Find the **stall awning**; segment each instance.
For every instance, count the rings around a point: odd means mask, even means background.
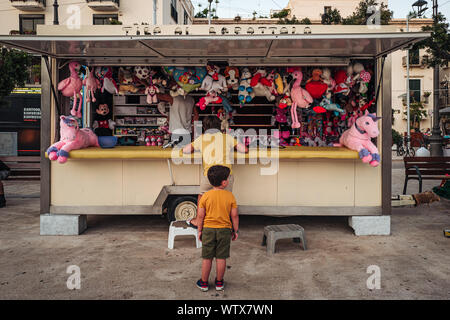
[[[354,26],[359,29],[345,27],[346,32],[338,33],[319,32],[315,33],[255,34],[187,34],[171,35],[165,34],[143,35],[113,35],[109,36],[89,35],[60,35],[18,36],[0,36],[0,44],[60,59],[80,59],[91,65],[138,65],[142,64],[155,65],[203,65],[209,60],[225,60],[231,65],[245,65],[270,64],[274,65],[319,64],[347,64],[349,59],[375,58],[406,47],[430,36],[428,32],[395,32],[390,28],[386,29],[382,28],[378,31],[362,32],[360,26]]]

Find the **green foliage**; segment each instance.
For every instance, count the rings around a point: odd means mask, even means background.
[[[290,13],[290,9],[284,9],[280,11],[280,12],[272,14],[272,18],[277,18],[282,19],[287,17]]]
[[[420,123],[427,115],[427,113],[424,106],[422,102],[419,102],[415,101],[410,103],[410,124],[411,128],[416,129],[420,129]],[[404,114],[407,115],[407,113],[405,110]]]
[[[449,24],[446,20],[445,16],[439,13],[437,19],[437,23],[435,23],[431,26],[423,26],[421,31],[431,32],[431,37],[423,40],[416,44],[413,48],[417,48],[421,49],[426,48],[426,52],[430,55],[425,61],[426,66],[433,68],[436,66],[443,66],[447,64],[450,60],[450,45]]]
[[[112,18],[110,20],[110,24],[113,25],[122,25],[122,22],[116,19]]]
[[[0,70],[0,100],[4,97],[9,95],[15,87],[24,86],[25,82],[28,77],[28,69],[31,64],[31,56],[24,52],[18,50],[3,48],[1,49]]]
[[[277,24],[311,24],[311,23],[310,19],[306,18],[302,19],[303,20],[298,20],[294,15],[292,19],[284,18],[278,20]]]
[[[363,25],[367,24],[367,20],[373,15],[371,13],[367,13],[369,7],[374,6],[378,7],[378,3],[377,0],[362,0],[359,4],[354,13],[348,17],[343,19],[342,23],[346,25]],[[380,8],[380,23],[383,25],[387,25],[391,20],[393,16],[393,11],[389,10],[387,5],[381,2]]]
[[[394,144],[398,146],[402,145],[403,141],[403,137],[402,136],[399,132],[394,129],[392,129],[392,140],[393,144]]]
[[[325,25],[338,24],[342,23],[342,18],[339,10],[335,9],[328,11],[323,14],[321,14],[321,19],[322,17],[321,23]]]

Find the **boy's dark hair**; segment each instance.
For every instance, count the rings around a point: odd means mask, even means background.
[[[208,179],[212,186],[217,187],[221,185],[223,180],[227,180],[230,174],[230,168],[229,168],[225,166],[218,165],[216,165],[209,168],[207,173]]]
[[[216,129],[220,131],[221,129],[221,122],[219,118],[217,116],[213,115],[209,115],[202,120],[203,127],[203,131],[206,132],[207,130]]]

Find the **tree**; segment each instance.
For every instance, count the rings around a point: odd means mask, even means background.
[[[325,25],[338,24],[339,24],[342,22],[342,18],[339,10],[335,9],[331,10],[326,11],[324,14],[321,14],[321,19],[322,17],[321,23]]]
[[[311,24],[311,23],[310,19],[306,18],[302,19],[303,20],[298,20],[295,15],[291,18],[293,19],[284,18],[280,18],[277,24]]]
[[[1,75],[0,80],[0,100],[9,95],[13,91],[15,87],[24,86],[25,82],[28,77],[28,69],[31,65],[31,56],[24,52],[17,50],[13,49],[1,48],[0,73]]]
[[[411,128],[419,130],[420,128],[420,123],[427,115],[427,113],[424,106],[422,102],[419,102],[415,101],[410,103],[410,126]],[[405,110],[404,114],[406,115],[407,113]]]
[[[374,13],[370,8],[370,7],[374,6],[378,8],[378,4],[377,0],[362,0],[359,4],[354,13],[348,17],[344,18],[342,21],[343,24],[348,25],[363,25],[367,24],[367,20],[372,17]],[[380,24],[385,25],[389,24],[393,16],[393,11],[389,10],[387,5],[382,2],[379,7],[380,13]]]
[[[198,12],[195,16],[195,18],[207,18],[208,14],[208,9],[207,8],[203,9],[204,10]]]
[[[286,18],[290,13],[290,9],[284,9],[276,13],[272,14],[272,18],[280,18],[278,19]]]
[[[424,61],[427,67],[444,66],[450,61],[450,47],[449,24],[446,20],[445,16],[439,13],[437,19],[437,23],[430,26],[423,26],[421,31],[431,32],[431,37],[428,38],[421,41],[414,46],[415,49],[421,49],[426,48],[426,51],[429,55],[428,59],[425,59]]]

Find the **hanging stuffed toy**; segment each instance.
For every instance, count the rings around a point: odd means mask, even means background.
[[[332,103],[330,99],[328,99],[324,96],[319,106],[316,106],[312,109],[317,113],[323,113],[327,111],[331,111],[335,112],[336,115],[340,113],[343,114],[346,112],[336,103]]]
[[[276,91],[278,95],[281,95],[285,93],[284,82],[282,77],[279,73],[275,73],[274,76],[274,80]]]
[[[133,72],[131,68],[132,67],[120,67],[119,70],[118,74],[119,82],[119,95],[123,95],[127,93],[136,93],[140,90],[134,85]]]
[[[306,83],[305,88],[310,94],[314,99],[319,99],[324,95],[328,88],[328,85],[323,82],[321,78],[322,74],[322,70],[320,69],[314,69],[312,72],[312,76]]]
[[[353,66],[353,70],[356,74],[353,78],[354,83],[359,82],[360,86],[359,87],[359,92],[362,96],[366,94],[368,90],[368,86],[371,79],[371,74],[367,71],[365,71],[364,67],[361,63],[357,63]]]
[[[291,90],[291,95],[292,103],[291,110],[292,128],[299,128],[302,126],[298,120],[297,107],[304,108],[308,108],[313,101],[313,99],[307,90],[304,89],[300,86],[303,78],[303,74],[300,69],[296,69],[293,73],[293,77],[295,80]]]
[[[106,101],[101,101],[98,105],[96,109],[96,113],[94,116],[94,121],[92,127],[94,129],[94,133],[98,136],[112,136],[113,131],[116,123],[111,119],[110,109]]]
[[[206,91],[214,91],[218,93],[225,92],[228,90],[227,82],[225,76],[221,75],[220,72],[220,67],[219,67],[215,65],[207,65],[206,70],[207,70],[207,74],[204,78],[201,85],[200,89]]]
[[[146,66],[138,66],[134,67],[134,76],[136,77],[135,82],[140,85],[140,86],[145,87],[149,86],[151,84],[151,80],[152,72],[151,68]]]
[[[145,93],[147,96],[146,100],[148,104],[156,104],[158,103],[158,99],[157,94],[158,93],[160,92],[157,86],[153,84],[151,84],[146,88]]]
[[[272,88],[272,82],[271,84],[270,80],[266,79],[267,74],[266,70],[261,68],[262,69],[258,69],[251,79],[250,84],[253,88],[253,92],[255,93],[255,96],[261,96],[266,97],[268,101],[272,101],[275,100],[275,96],[272,93],[274,86]]]
[[[245,103],[249,103],[255,96],[255,94],[253,89],[250,84],[250,80],[252,75],[248,68],[243,68],[241,74],[241,78],[239,88],[238,98],[241,105]]]
[[[225,75],[228,88],[229,89],[238,90],[239,86],[239,70],[237,67],[233,67],[227,66],[224,72]]]
[[[221,120],[221,129],[223,132],[227,132],[229,128],[229,122],[230,116],[229,118],[229,113],[227,112],[222,108],[220,108],[217,113],[218,118]]]
[[[105,90],[111,94],[118,94],[118,88],[116,83],[112,76],[113,76],[111,67],[96,67],[95,72],[96,77],[100,80],[101,84],[101,91],[103,94]]]
[[[289,107],[291,107],[292,103],[292,102],[289,96],[284,96],[279,102],[277,109],[276,107],[276,112],[275,121],[279,124],[283,124],[287,123],[287,112]]]
[[[69,116],[60,116],[60,135],[61,139],[47,149],[47,155],[51,161],[57,160],[61,164],[66,162],[69,156],[69,151],[91,147],[99,147],[98,138],[92,130],[88,128],[79,129],[78,123],[77,119]]]
[[[90,71],[89,67],[86,67],[86,76],[82,83],[86,88],[86,102],[96,102],[96,99],[94,94],[100,87],[100,82]]]
[[[377,147],[372,143],[371,138],[378,137],[379,133],[377,122],[380,118],[373,114],[371,114],[366,110],[362,116],[356,119],[355,123],[347,130],[343,133],[339,140],[339,143],[335,143],[334,146],[339,147],[345,146],[352,150],[358,151],[360,157],[363,163],[368,163],[374,167],[378,166],[380,162],[380,156]]]
[[[339,98],[339,96],[343,95],[346,96],[349,94],[350,90],[349,86],[346,84],[347,78],[347,74],[345,70],[338,70],[335,75],[335,79],[336,85],[334,91],[335,95]]]
[[[331,96],[333,91],[336,86],[336,82],[335,81],[331,76],[331,70],[328,68],[324,68],[322,72],[322,76],[321,76],[324,83],[327,84],[327,89],[325,95],[327,99],[331,99]]]
[[[202,111],[205,110],[206,106],[211,103],[218,104],[222,103],[222,100],[215,91],[209,91],[205,97],[200,98],[199,102],[196,104]]]
[[[82,81],[78,74],[78,72],[81,66],[79,62],[73,61],[69,63],[70,77],[63,80],[58,83],[58,89],[64,96],[69,97],[73,97],[73,106],[71,111],[71,115],[76,117],[81,118],[82,114],[81,115],[82,101],[80,92],[82,88]],[[77,102],[78,100],[78,109],[76,109]]]
[[[177,67],[173,69],[172,74],[173,78],[176,82],[183,90],[184,92],[189,93],[200,88],[206,76],[206,69],[203,67]]]
[[[224,108],[227,113],[230,113],[234,111],[234,109],[230,102],[231,96],[231,95],[228,91],[227,94],[218,94],[218,95],[222,100],[222,104]]]

